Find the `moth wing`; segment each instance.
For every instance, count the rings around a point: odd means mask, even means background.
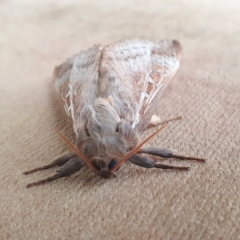
[[[101,53],[102,49],[101,46],[95,46],[85,51],[82,51],[71,58],[67,60],[59,66],[55,68],[54,75],[54,79],[55,87],[60,96],[61,101],[63,102],[63,106],[67,115],[69,119],[72,124],[73,130],[75,137],[79,136],[77,131],[80,127],[80,125],[86,121],[86,114],[88,105],[93,105],[95,97],[97,87],[98,75],[98,70],[101,57]]]
[[[113,106],[119,114],[120,117],[125,119],[131,123],[133,128],[134,128],[138,125],[140,132],[144,131],[148,125],[153,114],[165,89],[179,68],[181,57],[181,46],[179,42],[175,40],[163,40],[157,43],[141,40],[125,40],[120,42],[106,46],[103,50],[100,68],[100,83],[98,91],[98,96],[111,96]]]

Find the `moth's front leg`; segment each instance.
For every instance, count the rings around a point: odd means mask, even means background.
[[[23,174],[28,175],[26,174],[30,174],[37,171],[44,170],[57,166],[61,166],[68,162],[68,161],[74,157],[79,156],[75,153],[69,153],[65,154],[60,157],[51,163],[47,165],[40,167],[24,172]]]
[[[69,176],[74,173],[80,170],[85,164],[85,163],[81,158],[77,156],[78,157],[74,157],[69,160],[58,170],[56,174],[52,175],[52,176],[45,179],[43,179],[39,181],[28,184],[26,187],[29,188],[29,187],[41,185],[46,183],[49,182],[56,180],[56,179]]]
[[[180,120],[183,118],[180,116],[170,119],[164,121],[160,121],[162,120],[156,115],[153,115],[149,123],[148,128],[156,127],[156,126],[165,124],[166,123],[173,121]]]
[[[157,162],[152,159],[142,156],[138,154],[135,154],[129,158],[129,161],[134,164],[145,168],[156,168],[165,169],[182,170],[189,170],[189,167],[179,167],[167,165],[164,165]]]
[[[173,154],[173,152],[169,149],[165,148],[153,147],[146,147],[139,150],[138,153],[144,153],[157,156],[164,158],[173,158],[181,160],[193,160],[201,162],[205,162],[205,159],[202,158],[190,157],[179,155]]]
[[[85,163],[81,158],[80,159],[76,153],[67,153],[57,159],[51,163],[47,165],[33,169],[29,171],[24,172],[25,175],[27,175],[37,171],[44,170],[57,166],[63,166],[56,172],[58,173],[48,178],[41,180],[40,181],[28,184],[27,187],[30,187],[40,185],[57,179],[63,177],[69,176],[74,173],[80,170],[85,164]]]

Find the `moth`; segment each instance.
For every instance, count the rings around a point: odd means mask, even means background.
[[[54,69],[54,83],[56,90],[59,95],[67,116],[71,123],[74,139],[74,145],[60,133],[59,134],[67,143],[73,151],[64,155],[48,165],[25,172],[27,174],[57,166],[61,166],[55,175],[39,181],[28,184],[27,187],[39,185],[73,174],[86,165],[102,178],[111,178],[124,162],[128,161],[139,166],[147,168],[173,169],[178,170],[188,170],[188,167],[179,167],[161,164],[145,155],[153,155],[165,158],[173,158],[205,162],[203,158],[188,157],[176,155],[169,149],[157,147],[142,147],[146,142],[164,128],[169,121],[161,122],[154,114],[164,91],[178,70],[180,65],[182,50],[180,43],[175,40],[163,40],[159,42],[153,42],[146,40],[133,39],[120,41],[106,46],[96,45],[85,51],[81,51]],[[160,125],[163,126],[143,141],[139,141],[141,134],[151,125]]]

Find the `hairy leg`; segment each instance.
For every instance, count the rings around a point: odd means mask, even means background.
[[[51,163],[47,165],[40,167],[24,172],[23,174],[28,175],[26,174],[30,174],[34,172],[47,169],[57,166],[61,166],[68,162],[68,161],[74,157],[79,156],[75,153],[69,153],[65,154],[57,159]]]
[[[165,124],[166,123],[173,121],[180,120],[183,118],[180,116],[170,119],[164,121],[160,121],[162,120],[158,117],[159,116],[153,115],[149,123],[148,128],[156,127],[156,126]]]
[[[145,168],[156,168],[165,169],[182,170],[189,170],[189,167],[179,167],[168,165],[166,165],[160,164],[152,159],[142,156],[138,154],[136,154],[129,158],[129,161],[134,164]]]
[[[74,157],[69,160],[58,170],[56,174],[52,176],[42,180],[28,184],[26,187],[29,188],[29,187],[41,185],[46,183],[49,182],[56,180],[56,179],[69,176],[74,173],[80,170],[85,164],[85,162],[80,158],[78,157]]]
[[[166,158],[173,158],[181,160],[193,160],[201,162],[205,162],[205,159],[202,158],[190,157],[179,155],[177,155],[173,154],[171,150],[166,148],[152,147],[146,147],[139,150],[138,153],[144,153],[161,157]]]

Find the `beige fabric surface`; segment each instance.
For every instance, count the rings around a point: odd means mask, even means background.
[[[240,166],[240,56],[240,1],[214,1],[207,0],[185,1],[175,0],[156,1],[152,0],[144,1],[61,1],[45,0],[27,1],[27,0],[0,1],[0,90],[0,163],[0,239],[240,239]],[[56,169],[52,169],[26,176],[22,172],[48,163],[69,149],[66,145],[52,130],[57,128],[70,138],[71,132],[64,114],[55,96],[51,79],[54,67],[72,55],[95,44],[105,44],[124,38],[146,38],[151,40],[170,39],[178,39],[183,47],[183,61],[179,72],[159,104],[157,111],[163,120],[180,115],[184,118],[168,125],[164,131],[148,143],[172,148],[178,153],[203,157],[207,159],[206,165],[193,162],[168,160],[161,162],[182,166],[191,166],[190,172],[181,172],[142,168],[126,163],[117,174],[117,178],[112,180],[101,179],[87,168],[68,178],[59,180],[42,186],[26,189],[25,185],[31,182],[52,175]]]

